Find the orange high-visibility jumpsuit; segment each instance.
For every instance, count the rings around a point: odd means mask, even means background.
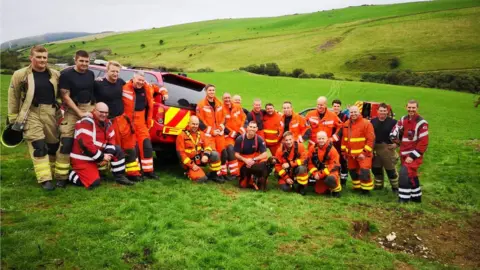
[[[335,113],[328,110],[326,110],[322,118],[317,110],[313,110],[308,112],[305,118],[312,131],[309,141],[310,145],[314,145],[317,141],[317,132],[323,131],[327,133],[328,138],[331,138],[334,133],[342,126],[342,122]]]
[[[224,104],[223,109],[225,113],[225,128],[224,133],[225,141],[225,145],[227,152],[227,160],[225,164],[222,159],[223,164],[221,175],[227,175],[226,167],[228,164],[228,169],[231,175],[238,176],[240,172],[237,159],[235,158],[234,147],[235,143],[235,139],[240,135],[245,134],[245,130],[243,126],[245,122],[246,116],[241,106],[237,104],[231,104],[231,107],[229,107]]]
[[[133,120],[133,124],[135,135],[140,151],[141,170],[142,169],[144,173],[151,173],[154,171],[153,164],[153,149],[150,137],[149,130],[153,125],[152,115],[153,117],[153,90],[149,84],[145,84],[142,89],[142,91],[137,92],[134,88],[132,80],[129,80],[123,87],[123,93],[124,113],[129,119]],[[135,110],[136,98],[146,98],[146,107],[142,110]]]
[[[272,156],[276,155],[277,150],[280,146],[281,142],[281,136],[280,138],[282,117],[279,113],[275,112],[271,115],[265,113],[263,117],[264,136],[266,145],[270,151]]]
[[[340,162],[340,156],[339,154],[333,145],[326,144],[322,146],[317,144],[309,146],[308,159],[308,169],[312,179],[316,176],[319,176],[319,180],[316,180],[315,187],[315,192],[319,194],[323,194],[330,190],[330,191],[335,192],[340,192],[342,188],[339,180]]]
[[[308,183],[308,172],[306,164],[307,156],[307,152],[303,144],[295,141],[293,146],[288,149],[283,142],[278,149],[275,155],[277,161],[275,165],[275,170],[279,177],[278,182],[283,191],[289,191],[291,188],[286,181],[289,177],[304,188]],[[289,168],[285,169],[281,166],[285,163],[287,163],[291,166]]]
[[[300,143],[304,141],[302,137],[303,137],[309,128],[306,124],[304,117],[298,114],[293,112],[291,118],[292,116],[290,123],[289,121],[288,129],[293,135],[294,140]],[[281,127],[281,131],[280,136],[281,138],[283,134],[287,129],[285,126],[285,120],[286,116],[282,115]]]
[[[345,122],[334,138],[342,138],[341,147],[342,154],[347,157],[348,168],[352,179],[353,188],[368,191],[373,189],[374,185],[370,175],[370,171],[372,164],[373,155],[372,154],[375,137],[374,129],[371,123],[366,119],[361,116],[359,116],[357,120],[354,122],[350,119]],[[358,158],[360,154],[364,155],[363,159]]]

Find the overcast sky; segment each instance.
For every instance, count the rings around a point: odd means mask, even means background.
[[[51,0],[1,0],[0,17],[1,22],[0,33],[1,42],[29,36],[55,32],[86,32],[121,31],[144,29],[212,19],[276,16],[298,13],[304,13],[368,4],[385,4],[407,2],[415,2],[410,0],[292,0],[191,0]]]

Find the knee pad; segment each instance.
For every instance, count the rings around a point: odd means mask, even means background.
[[[143,149],[144,157],[147,158],[152,158],[153,156],[153,149],[152,144],[150,140],[151,139],[144,139],[143,144]]]
[[[134,162],[136,159],[136,154],[135,149],[126,149],[125,151],[125,155],[126,163]]]
[[[359,175],[356,170],[357,169],[350,169],[349,172],[352,179],[353,180],[357,180],[359,179]]]
[[[125,158],[125,154],[121,148],[120,146],[116,145],[115,146],[115,155],[119,160]]]
[[[49,144],[47,142],[48,154],[49,155],[56,155],[56,153],[58,149],[60,144],[59,143]]]
[[[34,148],[33,155],[35,157],[42,157],[46,156],[48,152],[46,142],[45,144],[45,140],[41,139],[43,140],[38,140],[34,141],[31,143],[33,148]]]
[[[232,145],[228,145],[226,149],[227,153],[227,157],[228,161],[232,161],[236,159],[235,157],[235,153],[234,148]]]
[[[324,180],[324,182],[328,188],[333,189],[337,187],[337,183],[335,177],[331,175],[327,176]]]
[[[65,138],[61,138],[61,144],[60,153],[63,154],[70,154],[72,150],[74,139],[75,138],[67,137],[63,137]]]
[[[372,173],[376,176],[378,175],[379,176],[383,175],[383,168],[379,167],[372,167]]]
[[[303,166],[299,166],[297,167],[296,167],[294,172],[298,175],[299,174],[304,174],[308,172],[307,167]]]
[[[389,179],[395,179],[399,176],[398,175],[395,169],[391,170],[386,170],[387,175]]]
[[[228,157],[227,150],[225,149],[223,149],[221,153],[221,163],[224,164],[225,164],[225,161],[226,163]]]
[[[282,191],[286,192],[290,191],[291,188],[290,187],[288,184],[282,184],[280,187]]]
[[[368,169],[362,169],[364,168],[360,169],[359,180],[362,180],[366,181],[370,179],[370,170]]]
[[[210,161],[212,162],[216,162],[220,160],[220,158],[218,152],[214,151],[212,151],[210,155]]]

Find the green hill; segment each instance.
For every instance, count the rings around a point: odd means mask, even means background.
[[[303,68],[309,73],[333,72],[338,77],[358,77],[359,73],[367,71],[390,71],[390,58],[397,57],[401,60],[398,69],[410,69],[415,71],[480,69],[480,0],[441,0],[435,1],[388,5],[350,7],[343,9],[269,18],[237,19],[227,19],[199,22],[109,36],[92,41],[68,43],[51,45],[48,50],[56,55],[72,55],[77,49],[84,49],[88,51],[112,50],[106,59],[115,59],[125,64],[155,67],[159,66],[176,67],[192,71],[201,68],[210,67],[217,71],[227,71],[251,64],[277,62],[282,70],[290,71],[295,68]]]
[[[238,71],[200,74],[192,74],[193,78],[216,84],[219,95],[225,91],[242,95],[245,107],[249,109],[255,96],[274,103],[277,109],[285,99],[291,100],[296,111],[315,105],[316,96],[325,95],[331,99],[340,98],[347,104],[359,100],[385,101],[391,104],[398,117],[405,113],[404,105],[407,99],[416,98],[420,101],[420,113],[429,121],[430,143],[421,171],[422,190],[424,195],[422,204],[399,205],[390,190],[374,191],[371,197],[365,197],[351,191],[351,180],[339,199],[315,195],[312,190],[304,197],[294,193],[287,194],[279,190],[272,176],[267,193],[239,189],[236,183],[197,185],[186,179],[179,164],[167,166],[156,161],[156,170],[162,180],[141,182],[131,187],[119,186],[111,181],[104,181],[98,189],[91,191],[71,186],[48,193],[38,187],[25,144],[13,149],[1,148],[1,257],[2,269],[64,268],[69,269],[264,269],[425,269],[480,268],[479,248],[480,164],[479,148],[480,128],[480,110],[472,108],[474,95],[442,90],[353,82],[314,79],[310,80],[261,76]],[[10,76],[1,75],[2,105],[5,109]],[[395,231],[398,239],[388,246],[384,236]]]

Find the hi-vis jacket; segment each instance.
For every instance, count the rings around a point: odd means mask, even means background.
[[[28,111],[33,101],[35,89],[35,85],[32,67],[30,64],[29,66],[15,71],[12,77],[8,92],[8,117],[9,123],[21,123],[26,119]],[[58,98],[58,86],[60,73],[54,69],[46,68],[50,75],[50,81],[53,86],[55,98]]]
[[[368,157],[372,156],[372,153],[375,140],[375,136],[374,129],[371,123],[366,118],[365,120],[360,114],[355,122],[350,119],[345,122],[340,130],[333,137],[334,140],[337,141],[341,138],[341,151],[349,156],[355,157],[363,153],[364,155]]]
[[[428,145],[429,138],[428,133],[428,123],[421,116],[417,114],[411,119],[407,116],[403,116],[397,123],[393,129],[390,135],[394,137],[398,137],[401,141],[400,148],[400,153],[403,158],[409,156],[413,159],[421,158],[427,149]]]
[[[263,128],[265,140],[266,145],[269,146],[278,144],[281,140],[281,133],[282,127],[281,125],[282,117],[279,113],[275,112],[271,115],[270,115],[266,113],[263,115]],[[274,154],[276,153],[271,153]]]
[[[99,162],[103,160],[105,152],[115,153],[115,132],[110,120],[106,119],[104,123],[100,123],[96,118],[85,117],[78,121],[75,126],[74,142],[71,154],[70,155],[72,166],[75,167],[83,163],[94,162]]]
[[[288,163],[292,169],[293,169],[299,166],[306,165],[307,156],[307,152],[303,144],[295,141],[293,146],[288,149],[286,145],[282,144],[280,148],[279,147],[274,157],[278,160],[275,164],[275,170],[278,174],[280,178],[279,184],[284,184],[286,179],[293,176],[293,172],[291,170],[289,175],[288,171],[289,169],[285,170],[281,164]],[[297,177],[297,181],[302,184],[306,184],[308,181],[308,175],[306,172],[305,174]]]
[[[225,138],[229,137],[235,139],[237,135],[245,133],[244,125],[246,118],[246,116],[241,106],[237,104],[232,103],[230,108],[224,104],[223,106],[223,110],[225,114]]]
[[[306,132],[309,128],[306,124],[306,121],[303,116],[294,112],[292,112],[292,118],[289,124],[288,131],[289,131],[293,134],[294,140],[299,142],[303,142],[303,138],[302,137]],[[282,115],[280,138],[281,137],[282,137],[285,130],[285,120],[286,114]]]
[[[211,143],[210,145],[210,140],[207,139],[204,132],[197,130],[197,132],[192,132],[188,127],[178,135],[176,139],[176,149],[181,161],[186,167],[191,168],[195,165],[195,156],[202,156],[204,152],[212,152],[213,149]]]
[[[214,130],[217,129],[223,131],[225,127],[224,125],[225,119],[225,113],[223,110],[223,106],[221,101],[216,98],[214,98],[215,105],[213,109],[209,103],[207,97],[206,97],[198,103],[196,109],[196,116],[201,120],[201,126],[205,124],[205,136],[209,137],[213,136]]]
[[[335,113],[328,110],[327,109],[322,119],[317,110],[311,110],[305,117],[307,122],[311,128],[312,132],[309,142],[313,145],[317,141],[316,137],[318,132],[323,131],[327,133],[328,138],[331,138],[335,130],[337,130],[341,127],[342,123],[341,121]]]
[[[135,106],[135,100],[136,96],[132,79],[123,86],[122,98],[124,106],[124,114],[130,119],[134,122]],[[153,127],[153,107],[154,103],[153,96],[153,89],[149,84],[145,83],[143,87],[145,91],[145,94],[147,102],[147,106],[145,114],[146,116],[146,123],[148,128]]]

